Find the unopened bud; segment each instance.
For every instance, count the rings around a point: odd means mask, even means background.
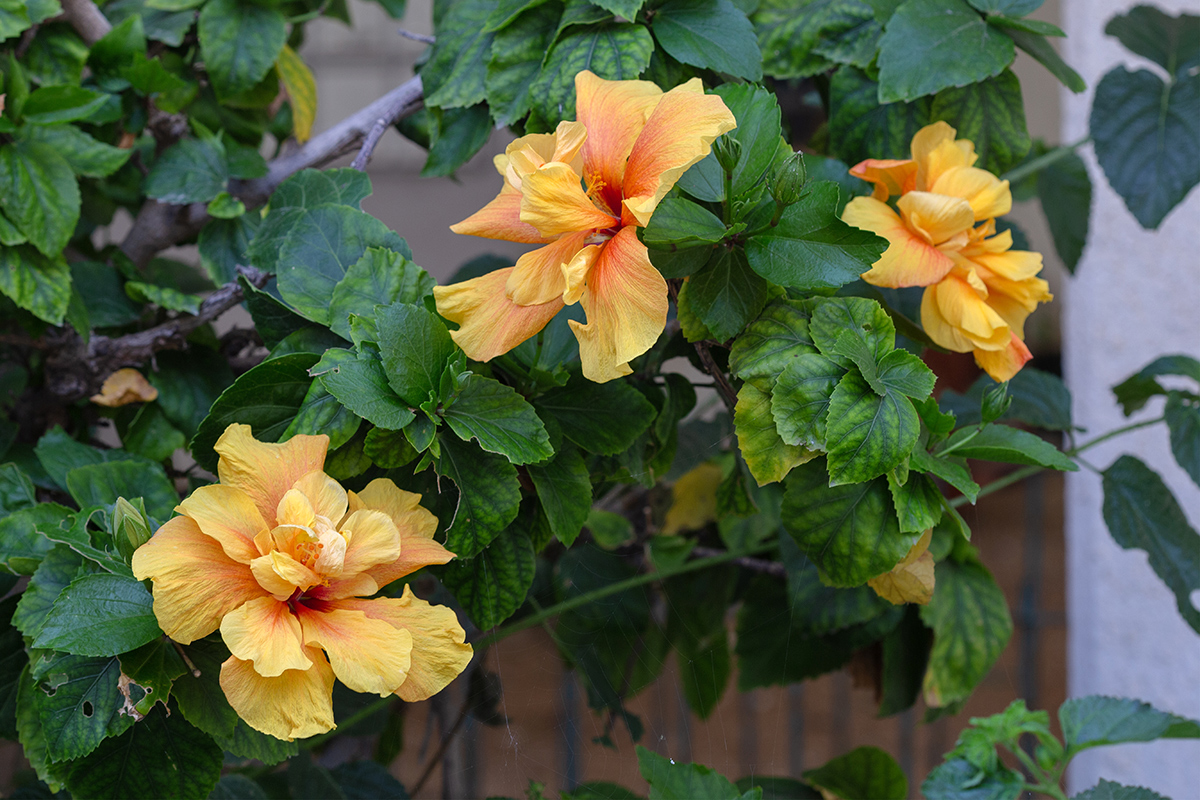
[[[741,145],[740,141],[728,135],[722,135],[713,142],[713,151],[719,164],[726,173],[732,173],[740,160],[741,152]]]
[[[115,504],[112,527],[112,534],[119,551],[127,562],[131,562],[134,551],[151,539],[151,532],[144,511],[124,498],[118,498]],[[143,503],[139,497],[138,502]]]
[[[1000,418],[1008,409],[1012,402],[1012,397],[1007,395],[1007,383],[1003,383],[984,393],[982,401],[982,421],[987,424]]]
[[[802,154],[798,152],[794,152],[777,166],[772,174],[769,184],[772,196],[776,203],[782,207],[791,205],[799,200],[804,186],[807,180],[807,173]]]

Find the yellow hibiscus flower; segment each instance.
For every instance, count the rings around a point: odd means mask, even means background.
[[[154,581],[154,612],[162,630],[184,645],[219,630],[232,655],[221,667],[220,684],[233,708],[252,728],[284,740],[333,730],[332,688],[335,676],[351,689],[414,701],[428,698],[446,686],[469,662],[473,652],[453,611],[418,599],[407,586],[401,598],[360,599],[425,565],[446,563],[455,556],[432,539],[437,519],[418,504],[420,498],[385,479],[374,480],[360,493],[348,492],[323,472],[328,436],[297,436],[282,445],[257,442],[248,426],[234,424],[217,441],[219,484],[199,488],[176,508],[180,515],[169,520],[133,555],[134,576]]]
[[[910,160],[866,160],[851,168],[851,174],[875,184],[872,197],[855,197],[843,212],[843,221],[887,238],[890,247],[862,278],[873,285],[895,288],[917,286],[927,287],[922,299],[921,321],[932,341],[954,352],[973,352],[977,363],[996,381],[1007,381],[1032,357],[1024,342],[1023,323],[1038,303],[1052,300],[1046,281],[1037,277],[1043,264],[1040,253],[1013,250],[1010,232],[995,233],[995,218],[1011,211],[1012,201],[1008,183],[973,165],[977,159],[972,141],[956,139],[956,130],[942,121],[923,128],[913,137]],[[892,195],[899,195],[895,210],[887,203]]]
[[[601,383],[631,373],[627,362],[650,349],[664,328],[668,306],[667,286],[635,235],[685,170],[709,154],[711,142],[737,124],[719,96],[706,95],[698,78],[664,93],[653,83],[641,81],[606,81],[585,70],[576,76],[577,121],[560,123],[554,134],[532,134],[513,141],[494,163],[505,181],[498,196],[480,211],[450,228],[455,232],[543,246],[520,257],[514,266],[434,291],[438,312],[461,327],[450,334],[470,357],[483,362],[507,352],[542,329],[567,304],[582,303],[588,323],[570,322],[579,343],[584,376]]]

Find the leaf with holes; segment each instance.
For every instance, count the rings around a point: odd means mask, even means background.
[[[35,703],[46,741],[47,755],[51,761],[75,760],[93,751],[107,737],[119,734],[133,725],[134,718],[121,713],[124,702],[119,686],[120,666],[116,657],[96,658],[63,654],[56,654],[40,668]]]

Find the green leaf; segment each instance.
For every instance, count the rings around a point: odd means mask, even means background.
[[[1150,398],[1157,395],[1165,394],[1166,390],[1154,379],[1162,375],[1177,375],[1189,377],[1200,384],[1200,361],[1191,356],[1176,354],[1160,356],[1137,373],[1124,381],[1113,389],[1117,401],[1122,407],[1123,413],[1128,416],[1143,407]]]
[[[286,41],[287,35],[286,21],[281,11],[273,6],[227,0],[209,0],[200,11],[198,26],[199,41],[203,60],[218,96],[229,97],[250,89],[260,82],[275,63]]]
[[[431,108],[427,110],[430,127],[430,144],[428,158],[421,172],[421,177],[442,177],[452,175],[478,152],[487,142],[493,129],[489,108],[484,102],[469,107],[446,109]]]
[[[80,212],[80,196],[74,173],[68,161],[51,146],[37,141],[20,140],[0,146],[0,209],[42,254],[51,259],[59,259],[74,231]],[[14,279],[9,278],[4,281],[10,286],[15,285]],[[60,315],[57,320],[47,320],[59,325]],[[5,260],[13,260],[10,254]]]
[[[1053,238],[1055,249],[1065,265],[1073,275],[1086,243],[1089,229],[1092,194],[1092,185],[1084,162],[1078,155],[1069,154],[1045,168],[1037,176],[1037,190],[1039,199]]]
[[[1120,66],[1106,73],[1097,87],[1091,111],[1090,128],[1097,159],[1110,183],[1143,228],[1156,229],[1171,210],[1179,204],[1200,179],[1200,74],[1183,77],[1167,85],[1155,73],[1145,70],[1131,72]]]
[[[447,566],[442,574],[442,581],[468,613],[479,630],[489,630],[508,619],[524,602],[535,576],[535,560],[533,548],[527,535],[521,531],[511,530],[505,532],[494,540],[474,558],[456,559]]]
[[[893,568],[909,552],[919,535],[901,534],[886,480],[878,479],[865,483],[829,487],[823,459],[796,468],[786,482],[783,511],[784,527],[800,547],[820,568],[831,586],[856,586]]]
[[[88,757],[74,763],[67,779],[67,787],[74,796],[186,798],[206,797],[219,778],[223,756],[222,749],[210,737],[191,725],[180,714],[168,714],[166,708],[156,708],[141,721],[124,732],[121,736],[107,740]]]
[[[1105,28],[1105,33],[1116,38],[1128,49],[1157,63],[1173,77],[1181,77],[1200,64],[1200,18],[1193,14],[1182,14],[1172,17],[1154,6],[1142,5],[1131,9],[1125,14],[1116,16],[1109,20]]]
[[[174,680],[188,672],[188,667],[175,648],[174,643],[163,636],[143,646],[120,656],[121,671],[144,691],[144,696],[135,705],[137,712],[144,715],[149,713],[156,703],[167,703]]]
[[[883,27],[871,6],[870,0],[848,4],[835,29],[831,27],[830,32],[823,36],[812,50],[813,54],[839,64],[848,64],[861,68],[868,68],[874,62]]]
[[[1169,431],[1171,448],[1177,462],[1188,474],[1196,484],[1200,486],[1200,401],[1177,393],[1173,393],[1168,396],[1165,408],[1165,416]]]
[[[946,707],[966,699],[991,668],[1007,644],[1012,632],[1012,622],[1004,595],[986,568],[976,562],[959,563],[952,560],[944,560],[936,565],[934,595],[929,604],[921,608],[920,615],[923,622],[934,631],[934,641],[924,682],[925,703],[932,708]]]
[[[883,397],[874,394],[868,384],[854,372],[849,372],[840,381],[830,397],[826,437],[827,460],[831,486],[866,481],[886,473],[901,463],[916,445],[920,430],[919,419],[909,400],[897,392],[889,390]]]
[[[364,452],[376,465],[385,469],[399,468],[413,461],[418,456],[417,452],[409,442],[403,432],[386,430],[381,428],[374,428],[368,432],[364,441]]]
[[[811,783],[845,800],[906,800],[908,793],[908,783],[904,771],[888,753],[876,747],[863,746],[828,762],[822,767],[804,772],[803,777]]]
[[[61,593],[79,573],[84,562],[81,556],[65,545],[55,545],[44,555],[23,592],[13,615],[12,624],[27,637],[33,639]]]
[[[537,129],[553,130],[559,120],[575,118],[575,75],[586,69],[607,80],[627,80],[636,78],[647,68],[654,46],[650,32],[645,26],[631,23],[602,22],[593,24],[572,26],[558,38],[546,55],[541,72],[530,88],[532,103],[531,123],[536,121]]]
[[[242,375],[217,398],[190,442],[190,449],[198,464],[212,472],[216,472],[217,456],[213,446],[231,423],[250,424],[255,439],[264,442],[277,442],[299,411],[312,382],[307,370],[317,362],[317,356],[307,353],[297,353],[265,361]]]
[[[43,530],[55,531],[72,513],[68,508],[52,503],[42,503],[32,507],[13,512],[0,519],[0,568],[16,575],[32,575],[54,544],[42,534]]]
[[[878,84],[859,69],[844,67],[835,72],[831,82],[830,93],[831,112],[829,139],[833,150],[842,161],[852,165],[866,158],[911,158],[910,148],[913,135],[932,121],[930,111],[932,100],[924,97],[910,103],[900,102],[881,104],[878,98]]]
[[[0,291],[19,306],[29,311],[39,318],[54,325],[62,325],[71,297],[71,271],[61,253],[48,257],[28,246],[22,245],[18,247],[0,247]]]
[[[19,35],[31,26],[32,22],[24,3],[8,1],[0,4],[0,41],[10,39]]]
[[[749,469],[759,486],[781,480],[796,466],[804,463],[815,457],[816,452],[799,446],[789,445],[781,438],[772,414],[770,386],[761,379],[747,380],[739,390],[734,415],[734,425],[740,451]]]
[[[227,192],[222,191],[208,204],[207,213],[217,219],[234,219],[246,213],[246,206],[242,201],[232,196]]]
[[[372,246],[364,252],[361,258],[349,267],[344,276],[334,288],[329,304],[330,329],[344,338],[350,338],[349,314],[373,317],[375,305],[389,305],[396,302],[418,305],[436,283],[424,270],[400,253]]]
[[[220,778],[208,796],[208,800],[268,800],[268,796],[258,784],[241,774],[231,773]]]
[[[881,642],[882,689],[878,715],[882,717],[894,715],[912,707],[919,696],[932,642],[932,633],[920,622],[918,606],[909,605],[905,610],[904,615],[897,627],[885,636]]]
[[[932,121],[945,121],[957,129],[957,138],[972,140],[979,158],[975,166],[1000,175],[1022,160],[1030,149],[1031,141],[1025,122],[1024,106],[1019,79],[1011,70],[1005,70],[995,77],[960,88],[944,89],[933,98],[930,112]]]
[[[494,35],[488,31],[486,23],[494,7],[494,3],[483,0],[454,0],[435,24],[435,41],[428,61],[422,69],[422,77],[425,82],[425,102],[429,107],[452,108],[472,106],[485,99],[485,69]]]
[[[1142,549],[1148,553],[1150,566],[1175,595],[1180,613],[1192,628],[1200,633],[1200,613],[1189,597],[1200,588],[1200,535],[1191,527],[1178,502],[1160,476],[1135,457],[1123,455],[1103,473],[1103,516],[1113,539],[1124,549]]]
[[[805,77],[824,71],[831,66],[825,55],[820,53],[822,45],[859,28],[865,20],[873,20],[872,10],[867,3],[856,0],[802,0],[798,2],[783,0],[767,0],[759,3],[753,17],[763,55],[764,69],[767,74],[778,79],[789,79]],[[866,60],[870,61],[874,54],[874,44]]]
[[[787,592],[791,610],[791,630],[808,637],[830,635],[871,621],[889,609],[890,605],[876,594],[873,589],[865,585],[851,588],[835,588],[825,585],[818,568],[799,548],[790,535],[779,538],[781,559],[787,571]]]
[[[44,86],[31,93],[24,106],[22,112],[27,122],[36,125],[53,125],[87,118],[107,102],[109,96],[105,93],[71,85]]]
[[[389,387],[380,357],[367,350],[356,353],[348,350],[330,349],[311,370],[325,388],[346,408],[380,428],[394,431],[403,428],[413,420],[415,412]]]
[[[284,180],[271,196],[271,209],[275,211],[292,208],[311,208],[325,204],[346,205],[361,211],[361,201],[372,193],[370,179],[365,172],[349,168],[324,170],[305,169]],[[406,249],[400,250],[407,258],[410,254]]]
[[[1006,15],[1012,17],[1022,17],[1035,11],[1042,6],[1044,0],[968,0],[975,9],[988,15]]]
[[[526,468],[536,490],[551,529],[557,539],[568,547],[574,542],[588,518],[593,498],[592,487],[587,466],[578,450],[569,446],[560,450],[554,459],[543,465],[531,464]]]
[[[1073,796],[1071,800],[1168,800],[1167,798],[1148,788],[1137,786],[1126,786],[1110,781],[1101,779],[1097,785]]]
[[[123,703],[118,684],[120,668],[117,658],[93,658],[55,653],[41,671],[34,702],[45,737],[47,757],[52,761],[76,760],[95,750],[106,737],[119,734],[133,725],[133,717],[121,714]]]
[[[1064,61],[1044,35],[1010,26],[1005,26],[1006,32],[1016,45],[1039,62],[1068,89],[1077,94],[1083,92],[1087,87],[1086,83],[1080,75]]]
[[[698,764],[680,763],[655,753],[640,745],[636,747],[639,770],[650,787],[649,798],[654,800],[736,800],[744,795],[728,779],[711,769]]]
[[[528,113],[532,102],[530,89],[540,73],[542,62],[553,40],[563,7],[558,3],[542,3],[522,13],[497,32],[491,47],[485,80],[487,102],[498,126],[507,125],[520,119]]]
[[[113,656],[136,648],[161,635],[152,607],[151,595],[140,581],[108,573],[98,573],[79,577],[66,588],[42,624],[33,643],[34,647],[87,656]]]
[[[576,379],[564,387],[551,390],[536,400],[535,405],[543,418],[552,417],[562,430],[564,436],[585,451],[602,455],[617,455],[630,447],[639,435],[647,429],[657,416],[657,409],[636,389],[627,383],[614,381],[602,384]]]
[[[961,87],[998,75],[1013,62],[1015,55],[1012,39],[1003,32],[987,24],[983,18],[963,0],[907,0],[895,11],[879,44],[879,102],[912,101],[949,87]],[[970,52],[971,58],[962,57]]]
[[[902,486],[889,471],[887,478],[890,491],[899,522],[901,532],[910,533],[921,533],[930,529],[938,523],[943,512],[942,497],[935,484],[926,476],[919,474],[910,474],[907,480]]]
[[[962,758],[950,758],[930,772],[921,786],[922,795],[928,800],[1017,800],[1025,788],[1023,776],[1018,772],[1002,767],[993,772],[981,774],[980,767]]]
[[[751,775],[738,780],[735,785],[739,791],[745,793],[757,788],[762,790],[761,800],[819,800],[823,797],[818,790],[800,781],[791,778],[755,775]]]
[[[448,360],[457,350],[443,323],[433,314],[422,307],[403,303],[395,303],[378,310],[376,316],[380,335],[379,346],[388,381],[397,394],[411,406],[418,406],[439,392],[440,380]]]
[[[102,143],[72,125],[51,125],[30,127],[22,131],[22,136],[32,141],[50,146],[64,158],[76,174],[92,177],[107,177],[126,163],[133,152],[132,148],[123,149]]]
[[[687,247],[704,244],[715,244],[725,237],[727,230],[725,224],[713,213],[697,204],[682,198],[666,197],[661,201],[643,232],[643,241],[649,248],[678,246]]]
[[[976,434],[974,429],[968,428],[961,429],[949,438],[941,452],[950,451],[960,457],[1046,467],[1066,471],[1076,471],[1080,468],[1071,458],[1049,443],[1032,433],[1003,425],[987,424]],[[965,442],[960,447],[957,442]]]
[[[760,378],[773,378],[781,374],[792,360],[807,354],[816,354],[816,349],[809,334],[809,308],[802,303],[785,299],[772,301],[732,344],[729,360],[730,370],[741,379]]]
[[[752,271],[744,250],[739,247],[718,247],[704,268],[690,278],[688,293],[693,308],[717,341],[727,341],[742,331],[749,321],[756,317],[772,296],[772,286]]]
[[[335,450],[348,442],[358,430],[363,418],[345,406],[332,394],[326,388],[320,379],[313,381],[295,417],[280,437],[280,441],[286,441],[296,435],[308,435],[325,434],[329,436],[329,450]]]
[[[164,521],[172,516],[174,507],[179,503],[179,496],[160,464],[124,460],[76,467],[65,474],[68,491],[81,507],[97,505],[111,505],[119,497],[131,498],[144,497],[147,512],[157,520]]]
[[[195,13],[187,9],[167,9],[155,4],[154,0],[118,0],[106,4],[104,12],[113,24],[118,24],[127,17],[135,14],[141,17],[146,36],[150,39],[175,47],[180,47],[186,34],[195,20]]]
[[[878,259],[887,246],[887,241],[867,231],[851,227],[837,218],[838,186],[831,182],[818,182],[810,185],[801,200],[785,209],[777,225],[755,235],[746,244],[746,254],[750,265],[758,274],[775,283],[791,288],[810,291],[815,289],[836,288],[855,280]]]
[[[219,142],[213,139],[185,139],[167,149],[155,162],[144,182],[145,193],[166,203],[183,204],[198,202],[207,202],[217,197],[225,188],[229,173],[224,151]]]
[[[157,403],[171,423],[189,437],[193,435],[222,391],[233,382],[233,376],[224,357],[214,351],[194,346],[185,353],[162,352],[157,355],[158,370],[149,374],[148,380],[159,392]]]
[[[167,286],[157,286],[152,284],[134,281],[130,281],[125,284],[125,290],[130,298],[139,303],[153,303],[165,310],[195,314],[199,312],[201,298],[195,295],[189,295]]]
[[[878,380],[885,387],[897,393],[919,400],[930,397],[937,377],[920,358],[904,350],[893,350],[885,355],[878,363]]]
[[[521,498],[520,485],[515,467],[502,457],[484,453],[475,445],[442,435],[438,440],[441,455],[435,461],[438,474],[453,481],[459,491],[458,503],[453,519],[446,532],[446,546],[461,559],[472,558],[483,550],[505,528],[516,518]]]
[[[1133,699],[1094,695],[1069,699],[1061,705],[1058,713],[1063,732],[1064,744],[1074,753],[1091,747],[1132,742],[1142,742],[1171,737],[1173,727],[1185,732],[1184,738],[1199,738],[1200,734],[1196,729],[1196,723],[1159,710],[1149,704]],[[1191,723],[1191,730],[1186,729],[1186,723]]]
[[[12,463],[0,465],[0,510],[4,515],[35,506],[37,501],[33,484],[21,469]]]
[[[825,446],[829,403],[836,387],[846,373],[845,369],[817,353],[806,353],[790,359],[773,388],[771,402],[771,412],[780,437],[787,444],[798,445],[812,449],[824,450]]]
[[[669,0],[658,8],[650,26],[660,46],[671,56],[682,63],[731,75],[753,81],[762,79],[762,57],[756,40],[754,28],[741,10],[728,0]],[[634,16],[622,14],[627,20]]]
[[[30,77],[42,86],[78,84],[81,80],[83,67],[88,56],[88,48],[72,28],[65,24],[48,24],[41,27],[27,50],[25,62]]]
[[[504,455],[512,464],[525,464],[543,461],[551,457],[554,452],[543,424],[532,407],[515,390],[492,379],[470,373],[451,404],[442,413],[442,417],[452,430],[465,441],[475,438],[484,451]]]

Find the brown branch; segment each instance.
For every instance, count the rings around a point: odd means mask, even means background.
[[[786,567],[781,563],[769,560],[746,556],[733,559],[731,563],[752,571],[781,578],[787,578]],[[695,546],[691,552],[691,556],[695,558],[706,558],[724,555],[726,551],[714,548]]]
[[[364,171],[379,141],[388,128],[396,122],[401,116],[414,111],[422,104],[419,98],[414,100],[411,93],[393,93],[392,102],[386,107],[382,109],[380,114],[365,137],[360,150],[351,165],[356,170]]]
[[[60,0],[63,11],[62,17],[73,26],[87,45],[91,46],[110,32],[112,28],[111,24],[92,0]]]
[[[181,316],[151,328],[114,338],[95,334],[85,343],[70,327],[46,334],[48,340],[53,335],[53,353],[46,360],[46,385],[50,394],[60,402],[69,402],[97,393],[106,377],[122,367],[140,366],[150,360],[158,351],[183,349],[188,335],[198,328],[212,321],[243,300],[243,290],[238,282],[231,282],[218,289],[203,301],[197,314]],[[251,267],[239,267],[239,272],[256,288],[266,285],[269,275]]]
[[[708,343],[704,341],[694,342],[695,349],[705,370],[714,380],[717,391],[731,416],[735,413],[735,409],[737,402],[737,394],[721,369],[716,363],[709,349]]]

